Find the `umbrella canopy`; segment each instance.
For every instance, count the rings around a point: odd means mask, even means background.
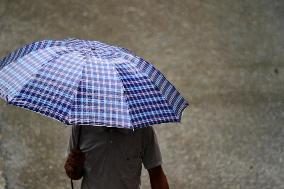
[[[162,73],[151,64],[131,51],[125,48],[92,40],[85,40],[73,38],[59,40],[47,40],[37,41],[26,45],[12,52],[0,60],[0,97],[8,102],[7,103],[39,113],[59,121],[67,125],[92,125],[135,129],[156,124],[170,122],[180,122],[183,110],[190,104],[165,77]]]

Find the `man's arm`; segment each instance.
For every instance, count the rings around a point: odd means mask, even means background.
[[[153,189],[169,189],[169,187],[166,176],[164,173],[164,172],[161,166],[159,166],[149,169],[148,170],[149,175],[150,179],[151,187]]]
[[[151,186],[152,189],[169,189],[167,179],[164,173],[161,164],[162,166],[162,156],[155,131],[153,127],[147,127],[145,128],[144,129],[144,152],[142,158],[145,169],[147,169],[149,174]]]

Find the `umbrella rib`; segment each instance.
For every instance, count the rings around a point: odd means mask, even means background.
[[[62,56],[72,52],[73,51],[67,51],[66,53],[54,55],[52,58],[43,62],[39,65],[38,70],[32,73],[31,74],[30,78],[24,82],[21,86],[25,86],[27,84],[35,78],[35,77],[43,67],[44,66],[45,66],[54,61]],[[10,102],[11,100],[12,102],[13,97],[20,91],[22,90],[22,87],[21,88],[13,93],[7,96],[11,96]],[[40,50],[44,50],[55,47],[53,46],[51,47],[50,47],[43,49],[39,49],[36,51]],[[20,59],[25,57],[24,56],[29,55],[27,54],[25,55],[21,57],[20,58]],[[17,61],[19,60],[18,58]],[[32,52],[34,52],[33,50]]]
[[[151,84],[165,101],[172,112],[175,116],[176,118],[180,120],[181,114],[181,112],[176,112],[174,108],[169,102],[167,98],[165,97],[163,93],[156,84],[155,82],[150,79],[148,75],[146,75],[145,71],[140,69],[140,68],[136,63],[134,64],[133,69],[135,69],[137,72],[138,73],[144,76],[146,80],[148,80]],[[184,100],[185,107],[181,107],[182,110],[186,107],[188,103],[185,101]],[[133,59],[131,60],[132,63],[134,63],[134,62],[132,62],[133,61]],[[153,65],[152,66],[157,70]],[[180,100],[183,101],[183,99]],[[180,96],[183,98],[181,95]]]
[[[35,51],[51,48],[56,46],[59,47],[64,47],[64,41],[56,40],[57,41],[47,40],[43,40],[41,41],[35,41],[26,45],[22,47],[17,49],[10,53],[6,56],[0,59],[0,70],[4,67],[18,59],[22,58],[27,55],[28,55],[33,52],[37,52]]]
[[[145,71],[143,66],[136,63],[137,66],[139,70],[143,70],[141,72],[146,74],[147,73],[146,77],[150,80],[153,85],[157,87],[157,88],[165,98],[167,103],[172,104],[172,102],[175,102],[175,104],[171,105],[174,109],[173,109],[176,113],[179,120],[181,119],[182,112],[189,104],[189,102],[185,99],[171,82],[167,79],[163,73],[156,68],[153,64],[149,63],[142,58],[141,57],[137,57],[139,58],[139,62],[141,61],[148,66],[147,70],[150,66],[151,67],[158,73],[155,75],[154,74],[153,76],[154,72],[148,75],[148,72]],[[161,82],[159,87],[157,83],[158,79],[159,79]],[[179,101],[173,101],[176,96],[177,100],[179,97]],[[165,88],[167,85],[171,87]],[[160,91],[163,89],[165,89],[165,91]],[[168,94],[169,96],[171,98],[168,98]],[[156,76],[157,75],[158,75],[157,79]],[[172,93],[170,92],[173,91]],[[175,96],[174,94],[175,92]],[[176,112],[175,110],[176,108]]]
[[[78,92],[78,88],[79,88],[81,83],[83,79],[83,75],[84,69],[85,69],[87,64],[84,64],[82,69],[81,72],[80,76],[79,76],[80,78],[78,82],[77,82],[78,84],[76,88],[75,93],[73,97],[72,104],[71,102],[71,107],[65,118],[66,122],[70,124],[70,116],[73,110],[75,111],[73,112],[76,112],[74,106],[75,108],[75,100],[77,96]],[[74,121],[75,123],[75,118]],[[76,115],[75,116],[76,118]]]
[[[111,64],[114,69],[115,73],[119,79],[119,83],[121,84],[121,87],[123,91],[122,99],[123,98],[126,105],[127,105],[127,109],[130,120],[131,128],[135,129],[134,128],[134,125],[132,119],[131,120],[131,115],[129,111],[129,107],[128,100],[126,95],[124,95],[125,91],[125,90],[124,86],[122,82],[122,78],[121,78],[119,73],[118,72],[116,68],[117,67]]]

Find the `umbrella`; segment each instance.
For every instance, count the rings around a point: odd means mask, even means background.
[[[188,101],[183,97],[170,81],[152,64],[130,50],[126,48],[93,40],[86,40],[75,38],[67,38],[60,40],[46,40],[36,41],[26,45],[12,52],[0,60],[0,98],[4,99],[7,103],[30,110],[54,119],[68,125],[89,125],[124,128],[132,129],[145,127],[151,125],[169,122],[181,122],[182,111],[189,105]]]

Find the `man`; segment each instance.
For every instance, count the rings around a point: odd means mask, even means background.
[[[81,185],[81,189],[140,189],[141,181],[140,179],[141,175],[142,162],[145,169],[147,169],[149,174],[151,186],[152,189],[167,189],[169,188],[166,176],[163,171],[161,164],[162,164],[162,158],[156,134],[152,126],[133,130],[124,128],[92,126],[82,126],[81,130],[80,149],[86,154],[86,160],[84,166],[84,173]],[[76,146],[78,138],[79,127],[73,125],[72,127],[67,153],[69,154]]]

